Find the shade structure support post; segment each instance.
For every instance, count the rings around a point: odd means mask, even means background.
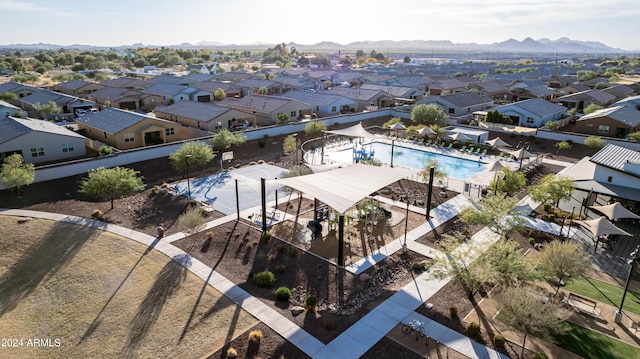
[[[394,157],[394,145],[395,141],[396,140],[392,139],[391,148],[391,154],[390,167],[394,167],[393,161]]]
[[[266,205],[266,183],[265,178],[261,178],[261,196],[262,216],[262,231],[264,234],[267,230]]]
[[[235,189],[236,203],[237,219],[239,222],[240,218],[240,213],[239,194],[238,181],[239,180],[235,179]]]
[[[428,221],[430,219],[431,201],[432,199],[433,185],[435,174],[435,166],[431,166],[429,170],[429,181],[427,199],[426,211],[425,216]]]

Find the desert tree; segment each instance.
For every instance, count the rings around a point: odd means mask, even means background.
[[[37,103],[33,106],[35,110],[39,112],[39,114],[45,118],[45,119],[49,119],[53,116],[62,112],[62,109],[53,101],[49,101],[49,102],[45,104]]]
[[[412,109],[411,116],[411,120],[415,123],[426,125],[431,125],[435,124],[442,125],[447,117],[448,117],[442,108],[434,104],[421,104],[416,106]]]
[[[450,279],[461,287],[467,295],[470,301],[485,280],[484,273],[481,267],[474,264],[474,261],[483,250],[482,246],[474,246],[462,243],[461,236],[455,235],[443,234],[442,238],[439,243],[442,251],[442,255],[436,255],[433,262],[430,272],[431,276],[437,279]]]
[[[479,262],[483,263],[486,273],[487,279],[506,287],[517,285],[531,280],[535,277],[532,264],[526,259],[522,250],[517,242],[511,241],[499,240],[491,245],[482,255]]]
[[[523,340],[520,358],[523,358],[527,337],[533,335],[548,339],[552,339],[552,335],[564,332],[563,322],[570,316],[570,312],[554,301],[545,300],[544,294],[537,292],[535,288],[524,287],[507,287],[497,294],[495,298],[499,312],[497,318],[498,321],[502,322],[523,335]]]
[[[499,191],[506,193],[507,195],[511,195],[512,193],[521,189],[526,185],[526,177],[524,173],[517,171],[515,171],[508,167],[503,167],[497,175],[494,180],[490,181],[489,188],[495,188],[497,183]]]
[[[218,89],[214,91],[213,97],[215,101],[220,101],[226,98],[227,96],[225,92],[222,88],[218,88]]]
[[[573,178],[568,176],[557,176],[554,174],[549,174],[542,178],[539,184],[533,186],[528,190],[533,200],[545,203],[552,203],[555,207],[559,207],[559,202],[563,200],[569,200],[575,190],[574,185]]]
[[[553,145],[557,148],[556,153],[557,154],[561,151],[567,150],[571,148],[572,146],[570,142],[566,141],[560,141]]]
[[[111,204],[111,209],[114,209],[114,200],[123,196],[129,195],[138,191],[142,191],[145,186],[138,171],[128,168],[118,166],[111,168],[100,167],[96,169],[90,170],[87,177],[82,180],[79,192],[94,197],[102,199],[109,199]]]
[[[180,173],[185,173],[187,166],[192,169],[197,169],[202,168],[208,164],[215,156],[211,146],[204,142],[194,141],[190,141],[184,143],[181,147],[169,155],[169,160],[173,168]]]
[[[590,114],[596,111],[603,109],[603,107],[599,105],[592,103],[588,104],[583,110],[583,112],[586,116],[586,114]]]
[[[285,113],[278,113],[277,116],[276,123],[279,124],[285,124],[291,122],[291,119],[289,115]]]
[[[581,245],[577,243],[566,241],[552,241],[544,246],[536,262],[536,268],[556,286],[556,296],[563,283],[572,279],[584,273],[589,264],[589,255]]]
[[[179,229],[185,233],[189,235],[197,233],[203,230],[207,220],[203,215],[203,213],[201,209],[197,207],[189,207],[184,213],[179,216],[177,224]]]
[[[3,92],[1,93],[0,94],[0,100],[7,101],[16,101],[20,98],[19,97],[17,94],[9,92]]]
[[[283,152],[289,154],[287,153],[292,153],[296,151],[297,149],[297,145],[296,136],[292,135],[286,136],[283,142]]]
[[[231,148],[231,146],[236,145],[242,144],[246,141],[246,137],[241,133],[233,133],[226,129],[223,129],[212,137],[211,140],[214,150],[221,151],[227,150]]]
[[[597,136],[590,136],[585,139],[584,144],[586,146],[596,151],[601,149],[605,146],[606,142],[601,137]]]
[[[312,137],[316,137],[320,135],[325,131],[326,131],[326,125],[324,122],[312,121],[306,125],[305,130],[305,134]]]
[[[35,180],[35,168],[33,164],[24,162],[24,157],[20,154],[13,154],[4,159],[0,172],[0,180],[7,188],[16,188],[18,197],[20,194],[21,187],[30,185]]]
[[[486,227],[501,238],[506,238],[514,231],[520,229],[524,226],[524,219],[522,213],[519,212],[517,206],[519,200],[515,197],[505,197],[499,194],[497,195],[492,194],[484,198],[478,202],[473,202],[471,206],[466,207],[459,213],[459,217],[462,222],[472,225],[481,225]]]

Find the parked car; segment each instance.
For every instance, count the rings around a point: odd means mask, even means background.
[[[79,117],[83,116],[87,114],[87,111],[84,109],[76,109],[74,112],[77,117]]]

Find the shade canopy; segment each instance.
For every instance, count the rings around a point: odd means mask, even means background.
[[[390,129],[393,130],[406,130],[406,128],[401,122],[397,122],[391,126]]]
[[[499,137],[496,137],[496,138],[486,141],[486,145],[487,144],[493,147],[511,147],[511,145],[503,140]]]
[[[596,219],[588,220],[581,220],[575,221],[590,231],[594,236],[611,235],[618,235],[631,236],[633,235],[617,227],[606,218],[604,216]]]
[[[344,213],[351,207],[361,200],[369,196],[374,192],[403,178],[408,178],[417,174],[417,170],[401,168],[381,167],[359,164],[355,164],[345,167],[303,176],[275,180],[279,185],[291,187],[315,198],[327,204],[339,213]]]
[[[325,131],[325,133],[332,134],[340,135],[350,137],[354,137],[361,138],[359,137],[368,138],[372,138],[377,136],[369,132],[363,127],[361,123],[356,124],[350,127],[338,130]]]
[[[450,135],[449,134],[449,138],[456,141],[473,141],[473,139],[464,134],[460,132],[456,132]]]
[[[426,126],[424,127],[418,131],[419,135],[423,135],[423,136],[427,135],[431,135],[436,134],[434,131],[429,128],[429,127]]]
[[[609,205],[601,206],[592,206],[588,208],[599,212],[603,214],[610,220],[616,220],[626,218],[636,219],[640,219],[640,217],[626,208],[618,202]]]
[[[511,151],[503,151],[505,152],[512,155],[518,160],[526,159],[534,157],[536,157],[536,155],[527,151],[523,148],[520,149]]]
[[[493,172],[501,171],[502,169],[503,168],[507,166],[502,163],[502,162],[498,160],[499,161],[494,161],[486,164],[484,165],[487,169],[488,171]]]

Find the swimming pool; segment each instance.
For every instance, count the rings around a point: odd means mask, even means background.
[[[394,158],[393,163],[396,165],[423,170],[427,160],[436,160],[440,169],[451,177],[463,180],[473,175],[486,169],[484,165],[485,163],[480,160],[480,156],[476,156],[478,160],[472,160],[431,152],[406,147],[396,144],[394,147]],[[374,157],[383,163],[390,163],[391,155],[391,145],[379,142],[373,142],[373,144],[365,144],[364,148],[368,153],[371,149],[375,152]],[[342,151],[329,153],[329,157],[334,160],[340,162],[351,162],[353,153],[352,149]]]

